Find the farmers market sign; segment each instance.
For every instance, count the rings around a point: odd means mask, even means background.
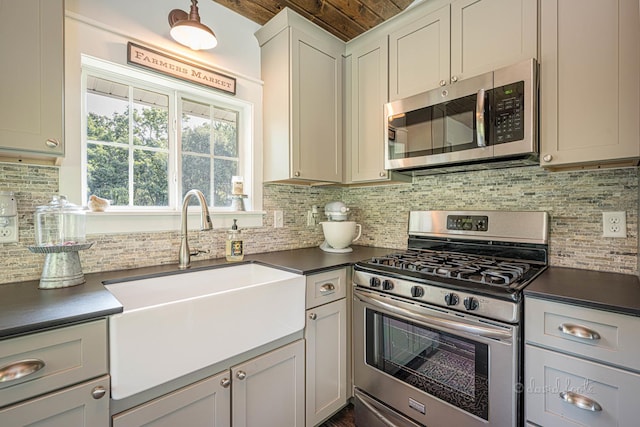
[[[229,93],[235,95],[236,91],[236,79],[199,66],[181,59],[129,42],[127,52],[127,62],[131,64],[159,72],[172,77],[202,85]]]

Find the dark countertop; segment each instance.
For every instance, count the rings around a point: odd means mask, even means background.
[[[38,288],[38,280],[0,285],[0,339],[6,338],[70,324],[99,318],[122,312],[123,308],[117,299],[103,287],[103,282],[116,281],[128,278],[137,278],[180,273],[176,263],[152,267],[85,274],[86,283],[68,288],[42,290]],[[243,262],[256,262],[300,274],[311,274],[332,268],[350,265],[358,261],[393,252],[393,249],[353,246],[353,252],[344,254],[327,253],[317,247],[247,255]],[[224,258],[201,261],[192,261],[191,271],[213,268],[230,264]]]
[[[631,315],[640,316],[640,281],[637,276],[625,274],[595,271],[561,267],[550,267],[524,289],[525,296],[544,298],[550,300]]]

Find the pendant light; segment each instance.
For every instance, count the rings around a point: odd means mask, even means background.
[[[217,39],[213,31],[208,27],[201,23],[197,4],[197,0],[191,0],[191,7],[189,15],[184,11],[179,9],[175,9],[170,12],[168,17],[171,28],[170,33],[173,39],[179,43],[189,47],[193,50],[210,49],[214,48],[217,44]]]

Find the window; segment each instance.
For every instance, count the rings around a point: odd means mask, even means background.
[[[156,210],[177,209],[187,191],[194,188],[203,191],[210,207],[224,209],[231,207],[232,177],[243,174],[242,152],[238,124],[243,110],[206,91],[190,90],[184,87],[178,88],[168,80],[165,85],[92,70],[85,70],[85,153],[83,164],[85,173],[83,191],[84,201],[92,194],[110,200],[115,210]]]

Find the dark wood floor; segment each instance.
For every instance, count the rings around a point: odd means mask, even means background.
[[[337,413],[331,418],[324,423],[318,427],[355,427],[353,412],[353,405],[349,403],[349,405]]]

